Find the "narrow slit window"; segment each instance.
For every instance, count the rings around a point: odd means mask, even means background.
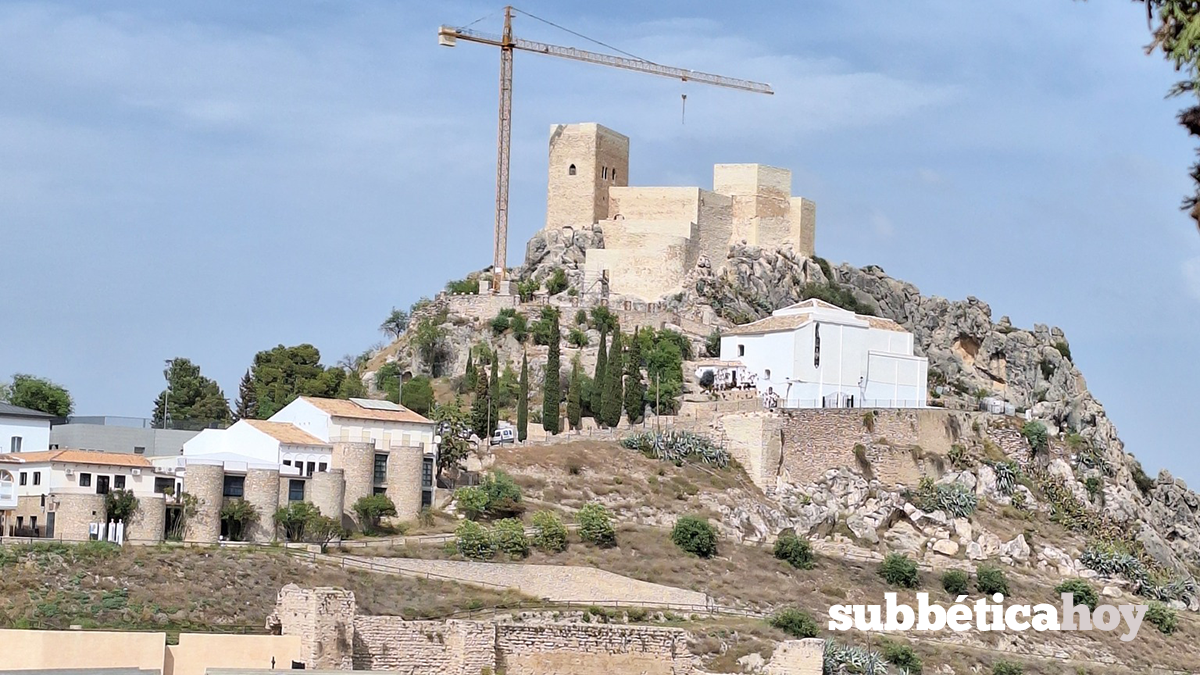
[[[568,169],[568,175],[572,176],[576,175],[577,172],[575,164],[571,164]]]

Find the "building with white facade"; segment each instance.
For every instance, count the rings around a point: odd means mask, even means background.
[[[270,421],[243,419],[225,429],[205,429],[183,445],[183,459],[190,460],[228,458],[232,461],[273,466],[296,467],[301,474],[309,476],[318,471],[327,471],[331,462],[332,445],[293,424]],[[160,464],[165,460],[156,460],[155,464]]]
[[[54,417],[48,413],[0,402],[0,453],[38,452],[49,449],[51,423]]]
[[[810,299],[776,311],[769,317],[734,328],[721,336],[720,361],[742,363],[763,398],[778,398],[780,406],[798,408],[829,407],[924,407],[927,403],[927,358],[914,355],[913,335],[892,320],[857,314],[816,299]]]
[[[0,471],[11,476],[15,485],[16,504],[4,513],[3,531],[9,535],[55,537],[57,505],[77,497],[102,496],[113,490],[130,490],[137,498],[148,498],[163,492],[156,488],[156,479],[150,461],[141,456],[68,449],[11,454],[0,456]],[[91,502],[102,504],[102,499]]]
[[[427,454],[436,454],[435,439],[436,423],[402,406],[388,401],[368,399],[331,399],[301,396],[270,417],[270,421],[290,423],[327,443],[340,442],[372,442],[379,451],[395,446],[423,448]]]

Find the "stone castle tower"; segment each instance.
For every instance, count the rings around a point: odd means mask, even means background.
[[[600,225],[604,234],[604,249],[589,249],[585,255],[583,287],[584,294],[604,293],[652,302],[677,291],[684,278],[703,257],[715,268],[724,263],[730,244],[742,242],[767,248],[791,247],[799,255],[812,256],[814,249],[816,214],[813,201],[791,195],[791,171],[757,164],[719,164],[714,167],[712,191],[696,187],[629,187],[629,137],[595,123],[553,125],[550,136],[546,230]]]
[[[629,138],[595,123],[553,126],[551,130],[549,156],[549,173],[546,228],[558,228],[598,222],[608,217],[608,188],[628,186],[629,166]]]

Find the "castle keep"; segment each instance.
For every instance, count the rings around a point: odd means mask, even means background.
[[[595,123],[554,125],[550,138],[546,229],[600,227],[605,247],[587,249],[584,267],[584,295],[607,294],[652,302],[677,291],[684,279],[703,260],[716,268],[725,260],[730,243],[744,242],[766,248],[789,247],[799,255],[810,256],[814,250],[816,212],[814,201],[791,195],[791,171],[758,164],[719,164],[714,166],[712,191],[697,187],[629,187],[629,138]]]

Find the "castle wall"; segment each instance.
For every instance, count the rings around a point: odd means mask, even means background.
[[[343,497],[343,521],[348,519],[355,522],[352,507],[360,498],[373,494],[374,482],[374,457],[376,453],[373,443],[349,442],[339,442],[334,444],[331,461],[331,467],[343,469],[345,485]]]
[[[720,419],[720,426],[731,456],[742,465],[756,485],[770,493],[779,482],[801,485],[816,481],[832,468],[859,466],[854,447],[861,445],[873,476],[886,485],[902,484],[914,487],[923,475],[937,475],[930,455],[946,456],[961,430],[968,427],[974,414],[934,409],[794,409],[777,412],[763,412],[726,415]]]
[[[106,513],[105,496],[99,494],[77,493],[51,493],[49,498],[55,502],[55,513],[54,537],[65,540],[85,541],[89,539],[90,524],[105,521]]]
[[[814,201],[801,197],[792,197],[791,202],[791,219],[794,230],[793,237],[798,243],[797,254],[810,257],[815,254],[816,206]]]

